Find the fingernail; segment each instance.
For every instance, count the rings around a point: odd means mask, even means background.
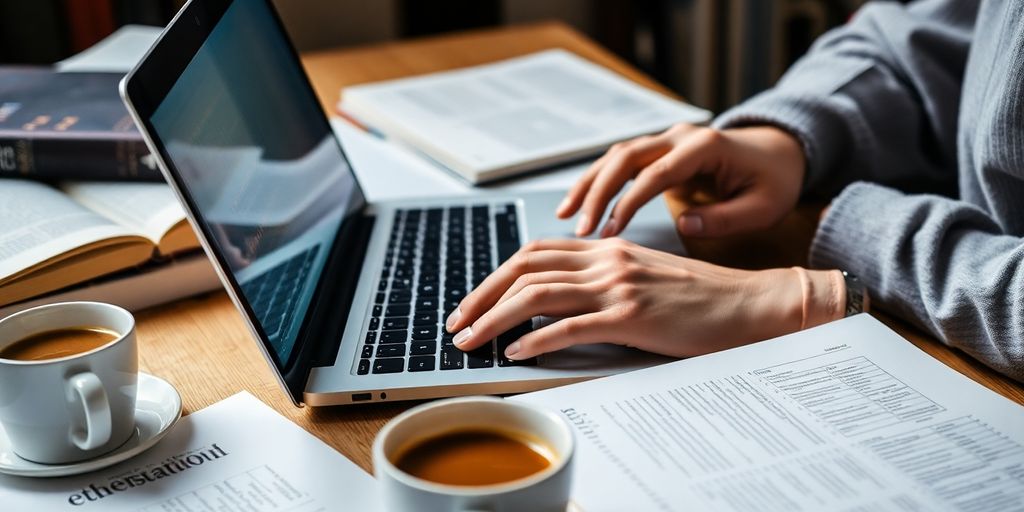
[[[617,224],[614,218],[609,218],[603,228],[601,232],[601,237],[605,238],[613,236],[617,234]]]
[[[516,355],[520,349],[520,343],[521,342],[517,341],[510,344],[505,350],[505,356],[509,359],[516,360]]]
[[[576,236],[585,236],[589,231],[589,216],[586,214],[582,214],[579,219],[576,229]]]
[[[462,316],[461,307],[457,307],[455,311],[452,312],[446,320],[446,329],[450,332],[452,328],[461,317]]]
[[[467,327],[462,330],[453,337],[453,343],[458,346],[463,344],[467,339],[471,337],[472,333],[471,327]]]
[[[571,201],[568,197],[565,197],[561,202],[556,209],[556,213],[560,214],[564,212],[570,205]]]
[[[703,219],[698,215],[688,214],[680,217],[678,227],[681,234],[688,235],[695,235],[700,234],[703,230]]]

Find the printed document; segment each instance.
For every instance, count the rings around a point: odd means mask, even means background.
[[[557,410],[575,426],[578,441],[573,500],[588,512],[619,510],[784,511],[852,510],[893,511],[999,511],[1024,509],[1024,408],[964,377],[923,352],[867,314],[863,314],[806,331],[744,347],[631,373],[511,398]]]
[[[372,477],[333,449],[268,407],[247,392],[242,392],[180,420],[171,433],[149,451],[136,458],[94,473],[64,478],[44,479],[0,476],[0,510],[44,512],[52,511],[155,512],[322,512],[340,510],[367,511],[379,510],[376,485]]]

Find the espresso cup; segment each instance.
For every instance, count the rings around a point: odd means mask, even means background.
[[[91,302],[68,302],[35,307],[0,320],[0,352],[17,342],[44,332],[90,326],[111,331],[116,338],[94,349],[60,358],[31,361],[0,358],[0,419],[15,454],[29,461],[51,464],[64,464],[93,458],[121,446],[134,432],[138,369],[137,343],[134,318],[128,311],[110,304]]]
[[[569,506],[575,440],[570,426],[557,414],[527,404],[491,397],[463,397],[436,401],[415,407],[392,419],[377,435],[373,447],[374,469],[385,507],[392,512],[415,511],[419,512],[508,511],[565,512]],[[533,474],[511,481],[486,485],[455,485],[439,483],[414,476],[399,468],[396,459],[410,447],[438,437],[464,431],[487,431],[522,434],[523,438],[533,439],[544,445],[551,458],[549,466]]]

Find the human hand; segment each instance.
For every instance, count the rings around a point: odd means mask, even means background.
[[[682,235],[714,237],[753,231],[773,225],[795,206],[802,186],[806,163],[802,147],[797,139],[784,130],[770,126],[761,126],[721,130],[679,123],[661,134],[641,137],[615,145],[592,165],[572,188],[556,211],[557,217],[565,219],[580,211],[575,235],[584,237],[594,231],[613,197],[633,178],[635,183],[612,208],[611,215],[599,234],[603,237],[615,236],[622,231],[639,208],[660,193],[673,188],[692,189],[694,177],[709,176],[717,203],[689,207],[677,221],[677,227]]]
[[[842,291],[833,289],[837,279],[828,272],[785,269],[754,271],[731,269],[658,251],[615,238],[604,240],[548,240],[529,243],[495,271],[479,287],[467,295],[445,323],[448,332],[457,332],[453,341],[462,350],[473,350],[518,324],[540,315],[563,319],[525,335],[506,349],[507,358],[518,360],[580,344],[609,342],[676,357],[699,355],[781,335],[841,316],[841,305],[829,302]]]

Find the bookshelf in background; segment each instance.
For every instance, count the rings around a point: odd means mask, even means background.
[[[164,26],[183,4],[185,0],[0,0],[0,63],[49,64],[70,56],[96,43],[123,25],[134,24]]]

